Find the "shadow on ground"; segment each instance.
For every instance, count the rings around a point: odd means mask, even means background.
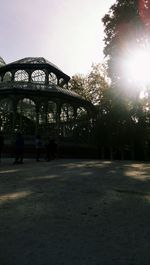
[[[10,160],[6,160],[1,164],[0,172],[0,265],[50,265],[109,265],[113,264],[118,265],[150,265],[150,165],[148,164],[125,162],[116,162],[92,160],[63,160],[37,163],[31,160],[26,160],[24,165],[11,165]]]

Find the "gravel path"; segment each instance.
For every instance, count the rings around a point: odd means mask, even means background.
[[[113,265],[150,265],[150,163],[115,162],[94,160],[73,160],[62,159],[50,162],[41,162],[37,163],[33,160],[25,160],[24,165],[12,165],[12,160],[6,159],[0,164],[0,265]]]

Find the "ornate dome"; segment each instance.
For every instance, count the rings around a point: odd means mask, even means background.
[[[27,58],[23,58],[13,62],[10,64],[48,64],[48,65],[53,67],[58,70],[62,72],[60,68],[59,68],[54,64],[49,61],[43,57],[25,57]]]

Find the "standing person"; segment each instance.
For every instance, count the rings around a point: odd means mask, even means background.
[[[1,158],[4,145],[4,137],[2,132],[0,132],[0,161],[1,163]]]
[[[37,135],[35,141],[36,155],[36,161],[39,162],[40,160],[41,155],[43,146],[42,140],[40,135]]]
[[[23,136],[19,131],[16,136],[15,145],[15,159],[14,164],[23,164],[24,148],[24,140]]]

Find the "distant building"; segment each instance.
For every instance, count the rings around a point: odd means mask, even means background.
[[[0,56],[0,125],[1,129],[9,139],[14,135],[16,131],[21,131],[26,137],[30,138],[34,137],[37,133],[45,136],[52,134],[58,137],[72,137],[77,126],[79,126],[81,117],[86,116],[88,121],[93,117],[94,106],[91,103],[84,99],[74,92],[68,89],[68,84],[70,77],[64,73],[56,66],[42,57],[29,57],[7,64],[4,61]]]

